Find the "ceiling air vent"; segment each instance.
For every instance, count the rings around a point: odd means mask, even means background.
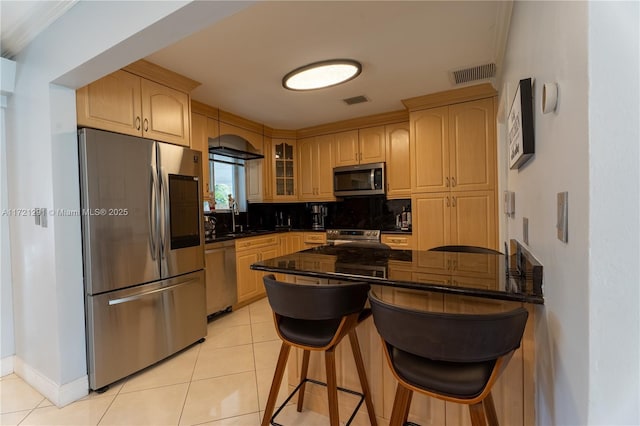
[[[493,62],[488,64],[486,64],[468,68],[455,71],[452,71],[452,75],[454,83],[459,84],[466,83],[474,81],[488,79],[494,77],[496,72],[496,66]]]
[[[370,100],[366,97],[367,96],[361,95],[353,97],[344,99],[343,98],[343,102],[344,102],[348,105],[352,105],[367,102]]]

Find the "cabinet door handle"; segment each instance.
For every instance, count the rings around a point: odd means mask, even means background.
[[[452,197],[452,207],[456,207],[456,197]]]
[[[148,130],[148,119],[145,118],[143,122],[144,124],[144,131],[147,132]]]
[[[446,177],[446,181],[445,186],[448,187],[449,187],[449,177]]]
[[[140,125],[141,125],[140,121],[140,117],[138,115],[135,120],[135,122],[136,130],[140,130]]]
[[[450,207],[450,201],[448,195],[446,198],[446,206],[449,207]]]
[[[456,181],[455,177],[451,177],[452,188],[453,187],[457,186],[456,185]]]

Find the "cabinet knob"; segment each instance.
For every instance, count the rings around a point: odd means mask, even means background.
[[[446,181],[445,186],[448,187],[449,187],[449,177],[446,177],[445,179]]]
[[[448,195],[446,198],[446,206],[449,207],[450,205],[450,201]]]
[[[452,207],[456,207],[456,197],[452,197]]]
[[[138,115],[135,120],[135,122],[136,130],[140,130],[140,118]]]
[[[452,188],[453,187],[457,186],[456,185],[456,181],[455,177],[451,177]]]
[[[145,118],[143,122],[144,124],[144,131],[147,132],[148,130],[148,119]]]

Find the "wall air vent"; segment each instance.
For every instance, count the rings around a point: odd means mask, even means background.
[[[486,64],[468,68],[457,70],[451,72],[453,82],[456,84],[460,84],[465,83],[492,78],[496,75],[496,66],[494,63]]]
[[[344,102],[348,105],[352,105],[367,102],[369,102],[369,100],[366,96],[362,95],[361,95],[353,97],[344,99],[343,98],[343,102]]]

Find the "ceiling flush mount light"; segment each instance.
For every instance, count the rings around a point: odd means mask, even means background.
[[[301,91],[312,90],[334,86],[351,80],[355,78],[361,73],[362,67],[360,63],[354,60],[346,59],[336,59],[317,62],[298,68],[285,75],[282,81],[283,87],[292,90]]]

